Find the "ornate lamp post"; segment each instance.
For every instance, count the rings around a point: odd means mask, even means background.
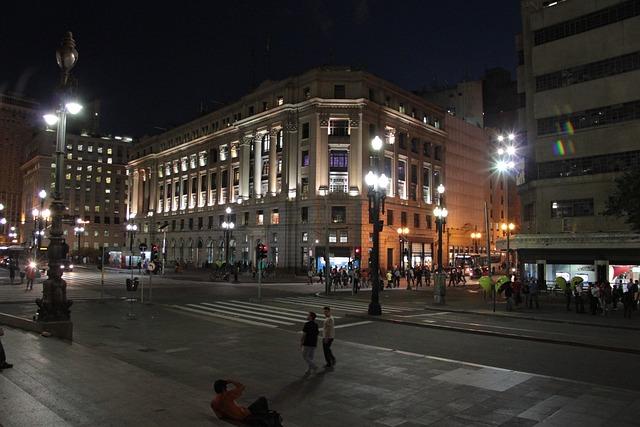
[[[445,187],[441,184],[437,187],[438,197],[438,204],[433,211],[436,218],[436,222],[438,235],[438,253],[437,251],[438,269],[435,276],[434,287],[434,302],[438,304],[444,304],[445,300],[445,287],[446,275],[443,271],[443,257],[442,248],[443,244],[442,237],[444,225],[446,224],[446,218],[448,215],[448,211],[443,205],[443,195],[445,191]]]
[[[77,253],[78,261],[80,258],[81,240],[81,236],[84,234],[85,230],[84,225],[84,221],[78,219],[77,222],[78,225],[74,227],[74,231],[76,235],[77,239]]]
[[[48,251],[49,266],[48,273],[48,278],[43,284],[43,298],[35,300],[38,306],[37,319],[41,321],[61,321],[70,319],[70,308],[72,301],[66,299],[66,283],[62,278],[61,262],[67,257],[68,247],[63,237],[62,220],[65,209],[62,199],[62,187],[65,170],[64,162],[67,113],[76,114],[80,112],[83,106],[71,100],[70,72],[78,60],[78,52],[71,32],[67,32],[60,46],[56,52],[56,59],[61,72],[61,76],[59,88],[59,102],[56,114],[48,114],[43,117],[49,126],[57,125],[56,142],[56,169],[53,202],[51,203],[52,225],[50,232]]]
[[[406,250],[405,242],[408,246],[408,241],[407,236],[409,233],[409,227],[400,227],[396,230],[398,234],[400,242],[400,267],[403,271],[405,267],[405,248]]]
[[[471,239],[473,240],[474,244],[474,252],[477,256],[478,250],[478,240],[481,239],[482,236],[480,232],[472,232],[471,235]]]
[[[510,266],[510,236],[511,232],[515,229],[515,224],[511,223],[502,223],[501,226],[501,230],[506,233],[507,240],[506,257],[506,265],[507,275],[509,275],[509,277],[511,273]]]
[[[377,135],[371,142],[372,154],[372,164],[375,171],[369,171],[365,177],[365,181],[368,187],[369,222],[373,224],[372,247],[370,263],[371,263],[372,288],[371,299],[368,310],[368,315],[382,315],[379,299],[379,291],[381,287],[379,271],[379,234],[383,227],[383,222],[380,218],[380,212],[384,213],[384,206],[389,180],[385,174],[378,175],[379,159],[379,151],[381,150],[383,142]]]
[[[329,215],[328,201],[329,193],[329,185],[321,185],[318,190],[318,194],[323,198],[324,202],[325,216],[325,233],[324,260],[325,266],[324,266],[325,288],[325,294],[329,295],[331,287],[331,270],[329,250],[329,222],[330,224]]]
[[[232,210],[230,206],[225,209],[226,217],[224,222],[223,220],[222,227],[224,232],[225,246],[225,262],[227,271],[231,274],[232,270],[230,264],[231,260],[229,250],[230,252],[230,242],[232,231],[236,225],[231,220],[231,216]]]

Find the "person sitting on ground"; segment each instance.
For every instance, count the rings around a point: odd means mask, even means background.
[[[269,410],[268,402],[265,397],[260,397],[248,407],[241,406],[235,401],[242,396],[245,386],[238,382],[230,380],[217,379],[214,383],[214,390],[216,394],[211,403],[211,407],[216,415],[220,419],[228,419],[236,421],[240,421],[244,424],[251,425],[264,421],[272,417],[281,418],[277,412]],[[233,389],[227,390],[228,385],[232,385]]]

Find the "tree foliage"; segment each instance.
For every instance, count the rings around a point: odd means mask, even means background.
[[[614,191],[607,201],[606,206],[605,214],[621,217],[625,217],[625,222],[630,225],[633,230],[640,233],[640,169],[636,169],[621,176],[616,179],[616,186]]]

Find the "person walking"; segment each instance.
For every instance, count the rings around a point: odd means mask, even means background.
[[[13,365],[7,362],[6,357],[5,351],[2,344],[2,342],[0,339],[0,371],[4,369],[8,369],[13,367]],[[4,329],[0,327],[0,337],[4,336]]]
[[[10,283],[13,284],[15,277],[15,272],[16,268],[14,263],[12,259],[9,264],[9,271]]]
[[[361,273],[359,268],[354,270],[352,285],[352,294],[355,295],[357,294],[359,289],[361,278]]]
[[[578,283],[577,283],[574,289],[574,298],[576,310],[576,313],[583,313],[585,312],[584,307],[584,301],[582,295],[582,282]]]
[[[538,282],[536,279],[532,279],[529,283],[529,291],[530,297],[529,304],[528,308],[533,308],[533,303],[535,302],[536,309],[540,309],[539,305],[538,292],[539,288],[538,286]]]
[[[597,313],[598,307],[599,291],[598,284],[590,284],[589,286],[590,306],[590,310],[592,315],[596,315]]]
[[[524,297],[524,307],[529,308],[530,306],[530,297],[529,280],[526,280],[524,284],[522,286],[521,292]]]
[[[571,286],[570,284],[565,282],[566,286],[564,290],[566,306],[566,311],[571,311],[571,303],[572,291]]]
[[[323,351],[326,363],[325,368],[331,368],[336,364],[336,359],[332,352],[331,347],[334,340],[335,334],[334,319],[331,314],[331,310],[329,306],[324,306],[324,313],[325,319],[323,323]]]
[[[631,283],[629,283],[626,288],[626,292],[623,293],[622,300],[624,311],[624,317],[627,318],[631,318],[631,315],[633,310],[632,306],[634,303],[633,298],[633,294],[630,288],[631,287]]]
[[[302,335],[300,343],[301,344],[302,356],[308,366],[305,376],[316,372],[317,368],[314,362],[314,355],[317,345],[317,340],[319,333],[318,325],[315,321],[316,317],[316,312],[308,312],[307,321],[303,326]]]
[[[416,288],[418,287],[422,287],[422,280],[424,271],[424,267],[422,266],[418,266],[415,270],[416,284]]]
[[[388,270],[386,274],[387,284],[387,288],[391,288],[393,284],[393,275],[391,271],[392,270]]]
[[[507,282],[503,287],[504,289],[504,293],[506,301],[506,310],[509,311],[513,311],[513,290],[511,282]]]
[[[27,282],[25,291],[29,291],[33,289],[33,285],[36,274],[36,267],[33,265],[29,264],[26,268],[26,274]]]
[[[313,279],[314,273],[312,269],[309,269],[307,273],[308,279],[308,285],[313,285]]]
[[[431,268],[429,267],[428,266],[425,270],[424,268],[425,285],[426,287],[430,287],[431,283]]]

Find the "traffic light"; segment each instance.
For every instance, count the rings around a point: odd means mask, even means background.
[[[354,258],[357,259],[361,259],[361,248],[360,246],[356,246],[354,250],[355,254]]]
[[[258,243],[256,247],[256,258],[258,261],[267,258],[268,252],[268,246],[262,243]]]

